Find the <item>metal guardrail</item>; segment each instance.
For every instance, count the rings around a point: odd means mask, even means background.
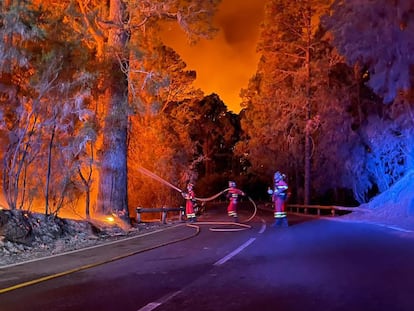
[[[310,211],[315,211],[314,215],[315,214],[319,216],[321,215],[321,210],[326,210],[330,211],[329,215],[334,216],[338,215],[338,211],[346,211],[351,212],[355,210],[355,208],[350,207],[346,207],[331,205],[326,206],[322,205],[305,205],[293,204],[291,205],[287,205],[288,212],[289,211],[299,213],[307,214],[311,214]]]
[[[292,204],[288,204],[287,207],[288,212],[299,213],[310,215],[314,215],[321,216],[322,212],[320,211],[329,211],[328,214],[332,216],[339,215],[339,211],[346,211],[350,212],[360,210],[360,208],[354,207],[346,207],[330,205],[326,206],[322,205],[308,205]],[[169,212],[179,212],[179,221],[182,221],[182,217],[184,214],[185,208],[181,206],[182,207],[172,207],[150,208],[136,207],[137,217],[137,221],[139,224],[142,220],[141,214],[146,213],[161,213],[161,222],[165,225]],[[263,204],[259,204],[258,207],[264,207],[269,210],[273,210],[274,208],[272,203],[267,203]]]
[[[327,215],[336,216],[342,211],[353,212],[359,209],[355,207],[346,207],[331,205],[308,205],[292,204],[288,204],[286,207],[288,212],[299,213],[309,215],[315,215],[320,216],[324,213],[321,211],[328,211]],[[273,210],[274,208],[273,203],[267,203],[263,205],[266,209]]]
[[[161,221],[164,225],[166,223],[167,217],[169,212],[179,212],[179,219],[181,222],[184,209],[185,211],[184,207],[177,207],[173,208],[169,207],[153,208],[146,208],[138,207],[136,208],[137,216],[137,223],[141,223],[141,214],[144,213],[161,213]]]

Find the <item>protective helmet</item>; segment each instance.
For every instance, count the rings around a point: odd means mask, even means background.
[[[193,189],[194,186],[193,183],[189,182],[187,185],[187,188],[188,190]]]
[[[233,188],[236,187],[236,183],[233,181],[229,181],[228,185],[230,185],[228,186]]]
[[[278,171],[277,170],[274,174],[274,181],[277,182],[285,178],[285,175],[281,173]]]

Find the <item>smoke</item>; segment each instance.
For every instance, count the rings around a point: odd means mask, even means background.
[[[220,30],[213,40],[201,40],[196,45],[190,46],[187,42],[184,34],[172,26],[164,31],[164,42],[176,50],[187,64],[188,68],[197,72],[196,86],[202,89],[206,95],[217,93],[231,111],[239,113],[241,100],[239,96],[241,88],[246,88],[250,78],[255,72],[259,56],[256,52],[257,40],[259,36],[261,22],[263,17],[265,0],[223,0],[219,7],[218,13],[215,19],[215,24]]]

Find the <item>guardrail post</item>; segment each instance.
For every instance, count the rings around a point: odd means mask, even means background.
[[[167,214],[167,210],[163,208],[162,210],[161,221],[164,225],[166,222]]]
[[[180,206],[179,215],[179,220],[181,223],[182,219],[184,208]]]
[[[170,207],[152,208],[147,208],[137,207],[136,210],[137,215],[136,220],[139,224],[142,220],[142,214],[145,213],[161,213],[160,216],[160,220],[163,224],[167,224],[167,220],[168,212],[178,212],[179,214],[179,219],[181,222],[185,211],[185,207],[179,206],[181,207],[168,208]]]
[[[136,209],[137,213],[137,223],[140,223],[141,221],[141,213],[140,208],[138,208]]]

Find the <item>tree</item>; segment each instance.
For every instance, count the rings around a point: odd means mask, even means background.
[[[333,3],[329,14],[323,18],[323,24],[334,34],[334,44],[341,54],[345,56],[350,65],[356,65],[365,70],[370,79],[366,82],[378,95],[383,97],[386,103],[391,103],[400,91],[408,91],[411,87],[412,69],[414,62],[411,56],[413,52],[414,40],[413,34],[414,30],[414,23],[413,18],[414,4],[412,0],[389,1],[385,0],[375,1],[337,1]]]
[[[36,19],[36,12],[25,2],[20,5],[16,5],[15,1],[7,0],[0,4],[1,13],[0,20],[0,32],[3,39],[0,43],[0,53],[1,57],[0,64],[1,80],[0,84],[1,100],[1,117],[3,134],[16,128],[16,124],[19,120],[19,116],[14,113],[20,108],[17,94],[19,87],[16,82],[26,80],[28,76],[27,72],[29,59],[26,50],[28,41],[36,40],[40,38],[42,34],[39,28],[35,27],[29,27]],[[15,209],[18,205],[17,200],[18,193],[16,189],[23,167],[24,159],[15,156],[12,161],[14,168],[7,173],[5,165],[3,176],[3,189],[5,193],[7,201],[11,209]],[[19,145],[24,134],[10,138]],[[3,154],[9,152],[11,148],[4,150]],[[1,145],[8,145],[8,141]],[[26,129],[30,129],[29,125]],[[23,150],[27,149],[23,146]]]
[[[162,21],[177,21],[192,41],[201,35],[207,37],[211,35],[211,20],[218,0],[205,1],[199,0],[188,1],[184,3],[178,0],[160,1],[131,1],[127,3],[119,0],[111,0],[103,4],[101,1],[91,1],[85,4],[83,0],[77,0],[77,7],[71,6],[71,12],[70,16],[75,29],[87,34],[84,38],[95,50],[98,61],[102,70],[100,79],[102,89],[105,93],[101,100],[103,107],[104,119],[102,144],[100,151],[99,183],[97,208],[101,213],[115,212],[125,219],[128,215],[127,210],[127,136],[128,116],[130,112],[128,105],[128,80],[129,60],[132,52],[138,55],[140,51],[130,51],[129,46],[129,39],[135,36],[140,36],[144,34],[144,27],[155,27]]]
[[[366,111],[360,110],[360,121],[358,125],[358,131],[361,144],[353,147],[352,155],[348,160],[347,167],[355,182],[353,186],[354,195],[359,202],[365,202],[380,192],[384,191],[412,167],[413,151],[412,141],[413,131],[412,85],[411,85],[413,62],[411,55],[413,51],[413,39],[412,34],[414,30],[413,16],[414,2],[406,0],[392,2],[388,1],[334,1],[329,14],[323,17],[323,25],[332,33],[334,38],[333,43],[349,64],[355,68],[356,77],[368,86],[391,107],[380,108],[381,100],[372,100],[376,96],[370,95],[371,100],[364,99],[360,103],[359,107]]]
[[[98,211],[105,213],[114,212],[125,218],[127,217],[127,137],[128,119],[133,111],[139,111],[140,101],[134,101],[131,90],[140,90],[145,84],[133,85],[131,70],[140,70],[143,64],[155,64],[157,58],[146,44],[151,41],[146,39],[146,34],[155,33],[161,22],[176,21],[188,35],[190,41],[194,41],[199,37],[209,38],[214,32],[211,26],[211,20],[218,1],[202,1],[196,0],[183,3],[177,0],[163,1],[131,1],[127,3],[117,0],[113,0],[103,3],[99,1],[62,1],[49,6],[47,1],[19,1],[14,7],[14,1],[10,0],[0,6],[4,11],[1,29],[7,44],[2,46],[2,70],[13,68],[13,61],[24,70],[18,86],[28,88],[18,94],[15,107],[9,105],[16,93],[16,84],[2,85],[1,92],[5,103],[3,113],[5,125],[13,125],[18,138],[15,145],[10,150],[10,155],[18,155],[16,162],[11,156],[7,158],[7,169],[14,180],[4,180],[9,194],[17,193],[9,185],[26,185],[27,169],[29,164],[45,159],[47,164],[47,173],[41,181],[45,181],[45,193],[46,213],[49,213],[49,201],[59,193],[69,193],[64,181],[68,181],[70,185],[84,189],[86,195],[87,211],[92,180],[92,170],[94,163],[90,161],[94,156],[96,147],[99,161]],[[147,84],[161,91],[170,89],[169,94],[158,94],[150,100],[163,105],[161,111],[166,109],[169,101],[178,100],[185,90],[172,94],[173,86],[163,74],[154,67],[143,73],[144,79],[157,77]],[[89,107],[95,106],[96,118],[83,118],[85,98]],[[28,34],[34,38],[38,29],[40,34],[45,36],[46,40],[27,43]],[[56,175],[54,167],[64,162],[68,175]],[[23,27],[28,25],[26,32],[19,29],[18,19],[22,16],[35,19],[27,23],[20,23]],[[94,70],[95,84],[83,84],[89,70]],[[70,139],[66,135],[76,134],[85,134],[82,140]],[[165,55],[175,56],[170,51],[160,48],[158,56]],[[47,57],[52,57],[56,65],[47,68]],[[194,72],[187,72],[187,82],[196,78]],[[51,179],[63,181],[61,190],[55,187],[61,183],[51,183]],[[16,207],[17,196],[13,194],[9,201]],[[27,8],[37,8],[39,15],[30,13]],[[86,125],[96,120],[103,127]],[[96,136],[93,131],[102,128],[101,136]],[[25,47],[30,47],[31,54],[24,54]],[[24,121],[16,124],[16,116]],[[76,79],[79,84],[70,84]],[[63,201],[57,198],[58,206]],[[29,79],[37,83],[30,85]],[[21,99],[34,98],[26,102]],[[3,73],[4,81],[12,81],[6,78]],[[26,154],[31,150],[31,158]],[[84,96],[88,89],[92,91]],[[51,101],[57,105],[50,106]],[[20,175],[25,177],[22,182]],[[13,75],[17,77],[15,69]]]
[[[136,206],[154,206],[177,205],[182,201],[182,196],[175,191],[168,188],[140,173],[139,168],[143,167],[180,187],[184,187],[188,178],[195,174],[195,170],[192,164],[194,152],[194,144],[189,137],[188,124],[189,120],[186,111],[187,103],[203,97],[202,91],[193,87],[193,83],[196,77],[195,71],[186,70],[186,64],[174,50],[164,45],[160,40],[158,34],[155,30],[147,29],[144,34],[131,37],[131,42],[140,53],[139,55],[131,54],[129,69],[130,104],[136,112],[130,118],[130,124],[128,140],[128,173],[130,215],[133,219]],[[139,193],[135,189],[140,189]]]
[[[315,92],[315,77],[319,68],[314,65],[314,48],[320,39],[318,17],[327,10],[330,1],[293,1],[289,2],[274,0],[267,3],[258,50],[262,54],[256,75],[250,82],[249,91],[244,91],[246,109],[243,129],[247,134],[248,144],[254,148],[242,148],[239,152],[247,155],[258,173],[270,177],[271,171],[278,167],[282,170],[287,170],[296,177],[297,182],[303,178],[303,187],[297,184],[297,189],[303,188],[303,193],[299,195],[307,205],[310,199],[311,177],[311,143],[313,132],[317,127],[318,119],[314,113],[316,106],[316,102],[313,96]],[[252,163],[258,159],[261,163]]]
[[[85,154],[85,145],[96,135],[83,129],[88,127],[93,113],[88,107],[93,78],[87,67],[88,51],[68,25],[64,23],[65,13],[60,4],[49,9],[42,7],[38,1],[10,1],[3,13],[2,25],[0,29],[6,37],[11,38],[2,47],[3,55],[7,55],[1,68],[2,79],[7,82],[1,89],[1,108],[4,124],[4,132],[9,138],[6,143],[7,149],[3,154],[3,187],[6,199],[10,208],[32,208],[34,204],[39,205],[44,204],[45,215],[56,215],[61,208],[72,204],[79,199],[79,189],[76,185],[77,167],[83,167],[84,156],[78,157],[79,153]],[[16,78],[7,80],[8,75]]]
[[[239,131],[238,121],[233,114],[227,111],[227,107],[220,99],[217,94],[211,94],[198,101],[194,101],[190,108],[191,112],[191,116],[189,128],[192,140],[196,142],[199,150],[199,154],[202,158],[203,167],[201,170],[203,176],[207,176],[218,171],[222,172],[231,170],[231,165],[228,167],[223,166],[223,164],[231,164],[231,151],[235,143],[238,139]]]

